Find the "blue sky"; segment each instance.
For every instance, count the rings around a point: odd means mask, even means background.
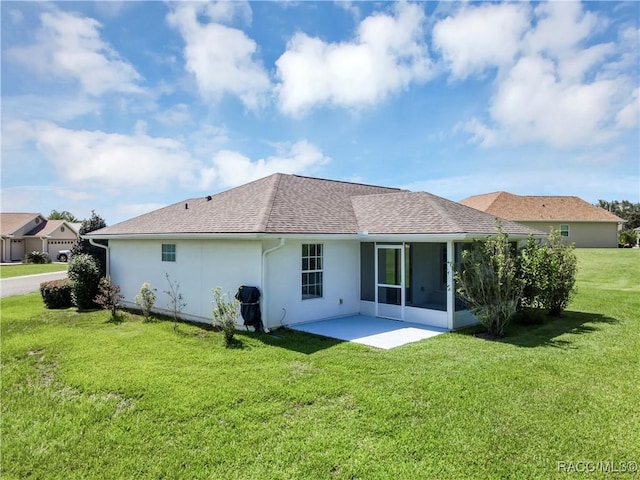
[[[427,191],[453,200],[499,190],[532,195],[577,195],[592,203],[599,199],[640,200],[639,69],[640,2],[473,3],[437,2],[211,2],[2,2],[2,212],[48,212],[65,209],[84,219],[93,209],[111,224],[184,199],[215,193],[276,172],[291,173]]]

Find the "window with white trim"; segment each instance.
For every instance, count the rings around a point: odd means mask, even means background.
[[[162,261],[165,262],[175,262],[176,260],[176,245],[174,244],[162,244]]]
[[[322,298],[323,294],[323,244],[303,244],[302,247],[302,299]]]
[[[560,229],[560,235],[563,237],[569,237],[569,225],[560,225],[559,231]]]

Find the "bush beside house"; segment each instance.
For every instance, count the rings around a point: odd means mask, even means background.
[[[72,285],[71,281],[67,279],[63,279],[61,280],[56,280],[40,283],[40,289],[41,295],[46,308],[53,309],[61,309],[73,306],[71,295]]]

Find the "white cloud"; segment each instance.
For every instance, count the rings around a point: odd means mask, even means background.
[[[40,14],[41,27],[36,34],[37,42],[31,46],[10,48],[7,53],[13,60],[21,63],[47,77],[54,76],[66,80],[73,80],[79,83],[83,91],[90,95],[98,96],[108,92],[135,93],[143,91],[137,83],[142,79],[131,64],[122,59],[100,36],[101,24],[94,19],[71,13],[55,10]]]
[[[60,127],[50,123],[41,123],[34,128],[36,147],[55,167],[61,178],[73,184],[82,184],[87,182],[96,187],[105,190],[123,191],[133,188],[149,191],[155,191],[166,188],[173,183],[188,184],[194,181],[194,172],[199,164],[192,160],[182,144],[172,139],[148,136],[141,129],[133,136],[99,131],[73,130]]]
[[[524,4],[505,3],[496,5],[491,4],[473,8],[464,8],[455,14],[437,22],[433,29],[434,46],[439,50],[454,79],[464,79],[473,74],[481,73],[486,69],[510,64],[518,52],[521,37],[529,26],[530,8]]]
[[[351,42],[328,43],[318,38],[313,38],[303,33],[296,33],[288,43],[287,50],[276,62],[280,83],[277,87],[280,109],[286,114],[297,116],[318,105],[325,104],[347,107],[358,107],[372,105],[386,98],[389,94],[408,88],[411,83],[425,82],[431,74],[431,64],[423,37],[424,13],[421,6],[413,4],[397,3],[393,15],[378,13],[365,18],[359,25],[355,38]]]
[[[632,93],[628,104],[619,111],[616,117],[616,125],[623,129],[636,127],[640,120],[640,89],[636,88]]]
[[[215,182],[223,187],[233,187],[276,173],[298,174],[311,172],[318,167],[327,163],[331,160],[323,154],[317,146],[303,140],[291,145],[281,145],[277,155],[263,159],[253,160],[237,152],[228,150],[221,150],[212,159],[213,167],[202,171],[201,178],[205,185]]]
[[[588,147],[609,142],[623,130],[634,126],[638,103],[633,101],[633,91],[637,83],[637,49],[629,39],[632,35],[621,31],[621,42],[593,43],[593,36],[607,28],[608,21],[584,10],[580,2],[551,2],[538,5],[531,14],[529,7],[518,4],[491,5],[472,8],[465,7],[434,25],[434,40],[453,79],[485,73],[487,69],[497,68],[493,95],[487,110],[488,119],[472,118],[457,124],[471,135],[471,141],[486,147],[509,143],[539,142],[566,149]],[[635,66],[631,67],[630,56],[635,58]]]
[[[539,4],[535,9],[536,24],[534,29],[530,30],[524,38],[524,50],[528,53],[545,53],[554,57],[562,57],[570,54],[598,27],[600,22],[595,14],[583,11],[582,3],[574,1],[565,2],[548,2]]]
[[[184,55],[187,71],[194,75],[200,94],[207,99],[216,101],[225,94],[237,95],[248,109],[256,109],[264,103],[266,93],[271,86],[268,76],[259,62],[254,59],[258,48],[256,42],[247,36],[243,31],[226,26],[217,22],[230,22],[238,15],[246,21],[251,21],[251,11],[247,4],[232,2],[220,2],[215,4],[197,3],[179,3],[167,17],[168,23],[179,30],[185,42]],[[203,25],[199,20],[200,15],[207,15],[212,22]]]
[[[2,99],[2,114],[4,118],[10,118],[28,120],[48,120],[54,122],[65,122],[87,114],[97,114],[101,113],[103,106],[92,97],[86,96],[54,95],[32,94],[23,94],[25,95],[4,96]]]
[[[572,147],[603,142],[611,138],[611,132],[603,127],[615,112],[611,112],[611,106],[617,94],[617,86],[615,82],[608,80],[599,81],[587,84],[564,82],[557,77],[554,63],[550,60],[535,56],[522,58],[513,68],[506,79],[500,83],[493,104],[490,109],[492,117],[506,132],[508,140],[518,142],[530,140],[543,140],[557,147]]]

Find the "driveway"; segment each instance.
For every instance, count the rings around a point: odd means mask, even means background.
[[[1,279],[0,282],[0,297],[6,297],[39,291],[40,284],[43,282],[54,280],[67,278],[67,271],[62,271],[60,272],[56,272]]]

